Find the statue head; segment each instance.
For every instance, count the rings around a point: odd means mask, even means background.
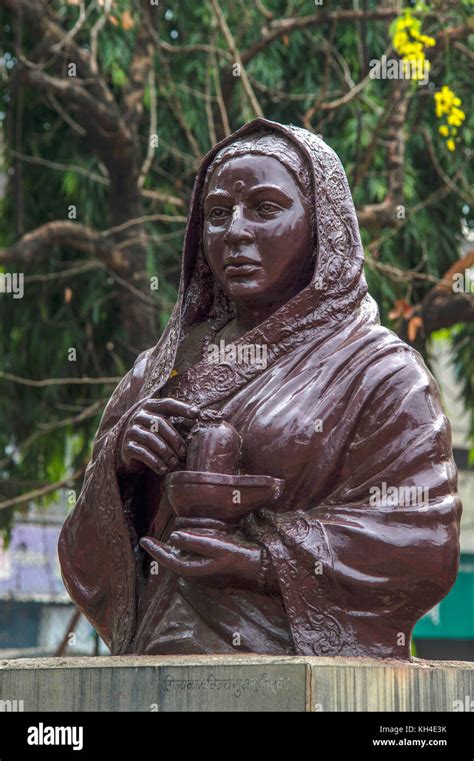
[[[316,248],[312,184],[310,166],[298,148],[285,137],[272,132],[259,132],[237,140],[219,151],[208,169],[202,197],[202,240],[204,255],[213,274],[228,297],[237,302],[275,304],[284,303],[308,284],[313,274]]]
[[[322,326],[348,318],[360,309],[377,314],[376,304],[368,295],[363,270],[364,256],[354,205],[343,167],[335,152],[320,137],[293,125],[284,125],[258,117],[213,147],[204,158],[198,170],[191,200],[185,239],[178,299],[167,328],[156,350],[156,371],[150,375],[145,392],[167,379],[173,369],[178,345],[190,326],[211,320],[223,327],[234,316],[239,302],[254,311],[267,301],[272,307],[260,325],[264,336],[269,321],[280,326],[282,332],[291,333],[293,324],[310,316]],[[260,185],[267,186],[261,196],[253,188]],[[229,270],[230,266],[247,267],[247,271]]]

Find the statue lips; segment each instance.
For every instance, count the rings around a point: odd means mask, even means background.
[[[229,278],[245,277],[257,273],[259,270],[263,270],[262,266],[256,261],[248,257],[240,256],[233,257],[228,257],[224,262],[224,269],[225,275]]]
[[[254,274],[263,268],[259,265],[230,265],[225,268],[225,272],[226,276],[232,278],[245,277]]]

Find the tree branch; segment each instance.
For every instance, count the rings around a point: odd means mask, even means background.
[[[48,484],[39,488],[4,501],[0,503],[0,510],[10,508],[31,501],[36,500],[47,494],[57,490],[81,477],[85,473],[86,465],[66,477],[52,484]]]
[[[74,416],[70,416],[61,420],[45,424],[41,429],[35,431],[23,441],[15,447],[12,453],[0,461],[0,468],[4,468],[8,463],[12,461],[17,453],[21,452],[22,454],[37,440],[42,437],[47,435],[53,431],[63,428],[70,425],[74,425],[99,414],[107,403],[107,399],[98,399],[90,405],[81,410],[81,412]]]
[[[372,20],[373,21],[387,21],[391,20],[399,15],[399,9],[395,7],[386,7],[373,10],[340,9],[332,10],[320,9],[317,13],[304,16],[279,19],[271,21],[260,29],[260,39],[241,54],[242,61],[245,65],[256,55],[277,39],[295,30],[320,26],[325,23],[350,21],[357,22]],[[473,31],[467,26],[449,27],[440,32],[438,38],[441,45],[445,46],[451,40],[460,40]],[[425,13],[425,17],[439,19],[439,12]]]
[[[243,52],[241,56],[242,61],[245,65],[256,55],[277,39],[298,29],[302,29],[314,26],[319,26],[324,23],[339,21],[376,20],[390,20],[398,15],[397,9],[389,8],[382,8],[375,10],[364,11],[360,10],[328,10],[322,9],[315,14],[276,20],[262,27],[259,41]]]
[[[56,171],[67,172],[75,172],[97,183],[109,186],[110,182],[107,176],[97,174],[78,165],[70,165],[48,160],[38,156],[32,156],[19,153],[16,151],[10,151],[11,155],[27,163],[45,166]],[[178,197],[168,193],[160,191],[148,189],[142,189],[141,194],[143,198],[147,198],[151,200],[171,204],[180,207],[185,207],[185,201]]]
[[[42,388],[49,386],[62,385],[91,385],[116,384],[122,379],[120,376],[89,378],[90,377],[49,378],[38,380],[24,378],[8,373],[0,371],[0,378],[20,384],[33,387]]]
[[[40,50],[53,56],[53,60],[58,68],[62,59],[58,54],[58,50],[66,56],[68,61],[76,64],[79,76],[83,79],[94,79],[93,87],[99,100],[111,106],[114,102],[113,96],[102,77],[96,77],[96,73],[91,65],[91,59],[89,53],[79,45],[73,39],[59,22],[58,18],[51,9],[51,4],[42,0],[0,0],[0,5],[6,8],[15,16],[24,20],[41,40]],[[21,51],[17,51],[20,56]]]
[[[25,69],[19,75],[20,79],[45,92],[55,95],[77,107],[82,113],[87,115],[87,128],[90,132],[90,125],[95,119],[103,129],[110,133],[118,132],[121,126],[118,114],[112,109],[103,105],[86,90],[77,78],[64,78],[54,77],[37,69]]]
[[[242,58],[239,52],[233,36],[220,6],[218,0],[210,0],[217,20],[231,52],[235,59],[235,63],[239,65],[240,69],[240,75],[244,89],[246,93],[255,116],[263,116],[263,112],[259,104],[252,87],[248,78]]]
[[[153,163],[156,149],[156,145],[155,141],[157,130],[157,107],[156,86],[154,69],[151,67],[149,72],[150,108],[150,121],[149,136],[146,156],[142,165],[138,181],[138,187],[142,189],[149,171]]]
[[[397,208],[403,204],[403,188],[405,145],[404,127],[408,103],[410,95],[409,84],[405,79],[400,81],[394,81],[387,132],[388,143],[387,154],[388,184],[387,196],[382,203],[367,205],[357,210],[359,224],[368,228],[372,228],[384,226],[396,227],[398,222],[397,213]]]
[[[400,328],[400,333],[404,339],[414,344],[418,344],[428,338],[434,332],[441,329],[451,327],[457,324],[474,321],[474,293],[468,292],[454,292],[454,276],[464,272],[474,265],[474,248],[453,264],[443,277],[426,295],[421,302],[414,307],[408,316],[403,318]],[[410,327],[410,321],[418,319],[420,331],[416,330],[414,340],[409,341]]]
[[[112,242],[104,238],[103,234],[89,227],[72,221],[59,220],[49,222],[24,235],[10,247],[0,250],[0,264],[14,263],[22,265],[27,265],[36,261],[39,254],[47,254],[51,246],[58,245],[70,246],[75,249],[85,252],[95,257],[113,269],[121,265],[123,256],[116,251]]]
[[[453,289],[453,280],[455,275],[462,273],[474,266],[474,249],[471,249],[469,252],[455,262],[445,274],[440,282],[434,290],[446,290],[452,293]]]
[[[155,39],[155,42],[162,51],[173,54],[191,54],[197,52],[203,52],[211,54],[215,54],[226,59],[230,64],[234,62],[233,56],[226,50],[209,44],[193,44],[181,46],[172,44],[160,39]]]
[[[136,127],[143,113],[143,100],[146,87],[149,80],[149,74],[153,66],[154,56],[154,38],[151,31],[153,27],[153,19],[151,15],[151,7],[148,0],[140,0],[140,23],[137,35],[132,59],[129,71],[128,84],[124,94],[123,102],[125,109],[125,121]]]
[[[19,159],[23,162],[47,167],[47,168],[63,172],[74,172],[100,184],[108,185],[109,181],[107,177],[98,174],[78,165],[72,165],[64,164],[46,159],[39,156],[32,156],[20,153],[14,150],[10,150],[10,154],[15,158]]]
[[[453,293],[447,294],[437,290],[431,292],[416,311],[422,317],[423,325],[423,330],[425,338],[429,337],[434,331],[444,328],[448,328],[459,323],[471,322],[474,321],[474,296],[466,293],[461,293],[457,294]]]

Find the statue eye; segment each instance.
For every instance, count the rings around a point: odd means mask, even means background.
[[[216,220],[220,220],[225,218],[230,212],[228,208],[222,207],[214,207],[210,210],[208,215],[210,219]]]
[[[262,201],[257,207],[257,211],[260,215],[265,216],[272,216],[281,211],[281,207],[275,203],[267,201]]]

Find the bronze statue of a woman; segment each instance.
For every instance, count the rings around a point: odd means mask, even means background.
[[[262,653],[410,658],[410,635],[417,620],[448,593],[458,569],[460,504],[448,422],[442,410],[436,384],[417,353],[379,323],[376,305],[368,294],[363,272],[363,253],[353,201],[341,162],[323,140],[305,130],[257,118],[220,143],[204,159],[196,179],[187,227],[178,300],[158,345],[141,354],[114,392],[104,412],[80,496],[60,535],[59,552],[64,581],[71,597],[115,654]]]

